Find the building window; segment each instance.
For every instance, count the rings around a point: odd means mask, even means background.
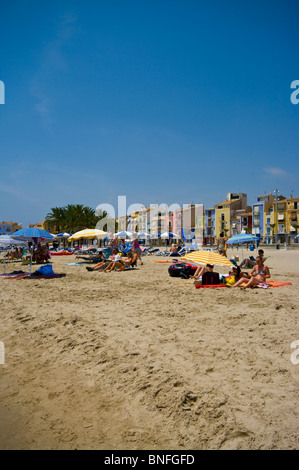
[[[296,200],[294,203],[294,209],[297,210],[298,208],[298,203]]]
[[[224,221],[225,219],[225,214],[223,213],[221,213],[221,221]]]
[[[254,215],[259,215],[260,211],[260,207],[258,206],[254,206]]]
[[[284,224],[279,224],[278,228],[279,226],[279,233],[282,234],[284,233]]]
[[[267,218],[267,225],[270,225],[271,221],[271,218]]]

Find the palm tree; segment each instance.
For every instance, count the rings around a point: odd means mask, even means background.
[[[101,215],[95,215],[95,210],[89,207],[80,204],[74,205],[70,204],[64,207],[56,207],[51,209],[51,212],[48,213],[45,219],[45,226],[46,230],[53,232],[60,232],[64,231],[72,234],[78,231],[83,230],[87,228],[94,228],[99,221],[100,220],[107,215],[104,211]]]
[[[58,233],[63,230],[63,225],[65,221],[66,216],[65,212],[65,208],[61,207],[54,207],[56,208],[52,208],[50,213],[48,213],[45,219],[44,225],[46,230],[50,232],[56,232]]]
[[[271,237],[272,239],[272,243],[274,243],[274,232],[276,225],[275,223],[271,224],[270,223],[271,230],[272,228],[272,233]]]

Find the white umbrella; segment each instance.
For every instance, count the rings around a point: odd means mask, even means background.
[[[179,235],[168,232],[164,232],[164,233],[158,235],[158,237],[162,239],[166,239],[173,238],[178,239],[180,238]]]
[[[134,236],[135,235],[136,235],[135,233],[127,231],[120,231],[122,232],[115,233],[114,236],[118,238],[130,238]]]
[[[142,238],[148,238],[152,237],[152,235],[148,233],[144,232],[140,233],[138,233],[138,238],[144,239]]]

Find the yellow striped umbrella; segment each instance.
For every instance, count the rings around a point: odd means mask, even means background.
[[[196,263],[205,265],[208,264],[226,267],[229,268],[234,267],[234,264],[230,261],[224,256],[220,255],[220,254],[208,251],[195,251],[181,258],[182,260],[195,262]]]
[[[106,238],[108,234],[108,233],[101,230],[91,229],[87,229],[77,232],[71,236],[68,240],[69,241],[77,240],[82,239],[87,239]]]

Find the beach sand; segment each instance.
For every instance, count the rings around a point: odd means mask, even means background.
[[[67,274],[66,278],[50,280],[0,280],[1,298],[0,339],[5,345],[5,365],[0,365],[0,449],[170,449],[298,449],[298,400],[299,366],[291,363],[291,343],[299,338],[298,324],[299,282],[299,251],[269,250],[266,264],[271,268],[272,280],[289,281],[294,285],[273,289],[195,289],[193,281],[169,277],[167,270],[169,265],[150,262],[161,258],[147,256],[137,270],[107,274],[86,271],[85,266],[65,266],[75,260],[74,256],[53,258],[54,272]],[[10,264],[9,271],[21,268]],[[217,272],[227,272],[222,267]]]

